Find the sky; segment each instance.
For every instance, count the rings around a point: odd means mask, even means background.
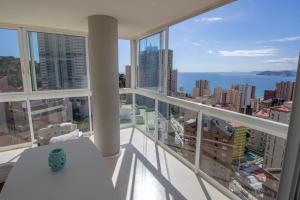
[[[170,27],[169,34],[169,48],[173,50],[173,68],[177,68],[181,72],[228,72],[235,71],[239,72],[250,71],[277,70],[283,70],[296,69],[300,48],[300,0],[238,0],[227,5],[189,19]],[[0,56],[6,56],[10,55],[19,57],[19,51],[16,31],[1,29],[0,34]],[[130,41],[126,40],[119,40],[119,72],[124,73],[125,65],[130,64]]]
[[[239,0],[227,5],[216,9],[190,19],[170,27],[169,34],[169,48],[173,50],[173,68],[177,68],[181,72],[220,72],[243,71],[282,70],[296,69],[300,48],[300,0]]]

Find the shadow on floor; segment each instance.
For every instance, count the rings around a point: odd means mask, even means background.
[[[144,191],[145,187],[154,188],[154,192],[158,192],[156,191],[159,190],[159,199],[174,200],[183,200],[187,199],[170,181],[168,165],[166,158],[165,151],[163,153],[163,158],[159,158],[161,154],[159,154],[157,145],[155,143],[155,153],[156,157],[157,167],[153,166],[153,164],[132,144],[132,140],[135,133],[133,127],[128,144],[121,145],[122,153],[121,157],[116,157],[111,160],[109,164],[113,174],[114,169],[115,170],[118,159],[122,157],[121,165],[120,165],[118,174],[116,179],[115,188],[118,193],[119,199],[127,199],[132,200],[137,199],[141,199],[140,192],[137,192],[138,189]],[[207,200],[212,200],[201,177],[197,177],[200,185],[205,195]],[[161,159],[165,160],[164,166],[166,166],[166,177],[161,172]],[[153,177],[156,181],[150,181],[151,183],[149,186],[149,176]],[[143,199],[148,199],[146,194],[142,194]],[[147,191],[151,193],[151,189],[147,190]],[[148,144],[145,141],[144,145]],[[150,140],[148,137],[146,140]]]

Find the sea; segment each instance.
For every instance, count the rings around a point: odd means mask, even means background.
[[[231,85],[236,84],[244,84],[248,83],[248,84],[256,86],[256,97],[263,97],[264,93],[264,90],[274,90],[277,82],[286,81],[295,81],[296,77],[294,76],[276,76],[258,75],[254,72],[196,72],[178,72],[178,89],[183,86],[185,93],[192,93],[193,88],[195,85],[196,80],[210,80],[210,89],[212,94],[215,87],[221,87],[225,89],[229,89]]]

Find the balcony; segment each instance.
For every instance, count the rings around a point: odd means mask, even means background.
[[[211,80],[196,80],[196,87],[188,91],[177,87],[179,70],[173,67],[173,56],[177,61],[184,53],[188,54],[187,63],[194,58],[206,68],[207,63],[204,58],[217,54],[221,60],[212,59],[215,66],[223,66],[228,58],[236,58],[233,63],[245,61],[245,66],[252,65],[252,59],[270,56],[269,60],[260,60],[263,66],[272,63],[299,64],[298,58],[293,57],[279,58],[283,50],[269,47],[270,43],[276,43],[300,41],[298,36],[259,41],[249,40],[247,44],[229,40],[235,37],[224,29],[226,23],[231,23],[231,19],[220,16],[201,17],[204,12],[215,9],[231,2],[231,0],[187,0],[184,4],[178,0],[127,2],[115,0],[110,2],[101,0],[94,2],[63,0],[59,2],[55,0],[47,5],[31,0],[24,4],[6,1],[0,9],[0,182],[5,194],[18,194],[17,190],[24,186],[14,188],[11,179],[17,180],[27,175],[27,171],[35,172],[32,160],[47,162],[34,156],[24,159],[28,152],[49,153],[53,145],[74,145],[83,140],[87,141],[95,159],[84,160],[93,157],[82,153],[80,147],[69,152],[81,166],[73,175],[88,173],[77,182],[82,187],[72,188],[72,183],[63,184],[69,180],[63,170],[59,177],[48,173],[43,173],[29,185],[31,195],[40,192],[51,199],[44,190],[33,191],[42,183],[58,183],[76,193],[83,191],[99,192],[104,181],[111,183],[111,192],[105,190],[103,194],[116,194],[117,199],[189,199],[217,200],[224,199],[274,200],[296,199],[300,198],[299,185],[299,122],[299,70],[290,72],[296,80],[285,77],[286,82],[277,82],[275,91],[265,87],[267,101],[255,96],[256,87],[247,82],[214,88],[214,96],[209,85]],[[125,75],[118,73],[118,39],[127,39],[129,48]],[[194,32],[182,26],[171,44],[173,25],[188,19],[188,24],[195,26]],[[199,21],[212,42],[192,41],[198,33]],[[217,36],[231,43],[225,49],[219,48],[219,41],[210,37],[212,32],[218,32]],[[286,108],[276,107],[271,115],[269,106],[288,104]],[[211,29],[211,24],[223,22],[220,29]],[[248,38],[249,33],[241,33],[242,28],[237,26],[238,33],[243,37]],[[238,47],[243,46],[244,50],[229,49],[235,42]],[[93,186],[84,177],[97,179]],[[62,188],[57,187],[53,195],[63,193]],[[200,48],[190,55],[190,47]],[[293,45],[286,45],[286,49],[292,52]],[[102,160],[106,167],[97,169]],[[95,199],[101,198],[99,194],[88,198]],[[190,32],[193,37],[189,39],[184,36]],[[251,43],[258,45],[260,49],[255,50]],[[281,121],[278,112],[285,113]],[[55,182],[53,176],[64,181]],[[108,178],[97,178],[104,173]],[[240,8],[236,6],[234,11],[240,12]],[[39,178],[46,174],[48,178]],[[184,45],[177,45],[182,40]],[[202,45],[210,48],[205,50]],[[19,169],[18,177],[15,171]]]

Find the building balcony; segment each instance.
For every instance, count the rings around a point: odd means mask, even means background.
[[[242,42],[233,40],[232,28],[224,25],[231,24],[231,18],[224,15],[234,12],[228,10],[220,15],[199,16],[233,1],[231,0],[186,0],[183,4],[180,0],[148,1],[72,1],[64,0],[45,3],[31,0],[25,3],[4,0],[0,9],[0,181],[6,193],[11,177],[16,179],[14,171],[24,158],[24,150],[48,153],[52,145],[78,144],[82,139],[88,142],[99,161],[90,166],[96,167],[103,159],[110,176],[105,180],[113,185],[113,191],[119,199],[189,199],[217,200],[224,199],[277,200],[299,199],[299,140],[300,96],[299,71],[264,72],[255,75],[285,74],[293,76],[295,80],[286,77],[286,81],[276,82],[276,90],[263,85],[264,100],[254,95],[258,88],[254,85],[233,82],[226,86],[210,88],[211,80],[196,80],[195,88],[177,88],[179,70],[172,66],[183,53],[189,55],[182,60],[191,66],[202,65],[202,69],[221,66],[231,73],[230,67],[239,65],[237,71],[253,64],[254,58],[264,67],[295,64],[298,58],[281,52],[291,52],[295,46],[284,45],[272,48],[270,43],[282,44],[286,42],[300,41],[298,36],[275,37],[277,33],[271,38],[247,39],[256,28],[251,26],[253,21],[246,21],[248,30],[242,32],[239,13],[235,17],[238,25],[234,31],[243,38]],[[128,39],[128,61],[125,68],[126,74],[118,73],[119,52],[118,43],[120,39]],[[178,35],[172,35],[173,25],[189,19],[188,24],[194,28],[188,29],[184,26],[178,27]],[[282,16],[267,5],[262,5],[267,11],[272,10],[274,14],[259,10],[263,14],[269,14],[269,22],[278,21],[273,16]],[[210,42],[194,37],[199,35],[198,27],[205,29]],[[246,10],[251,6],[251,14],[257,12],[255,3],[242,7]],[[291,22],[285,32],[296,32]],[[211,29],[212,25],[223,22],[220,29]],[[219,37],[228,43],[221,49]],[[85,161],[82,157],[74,156],[79,163]],[[233,5],[233,10],[238,13],[241,7]],[[191,32],[191,38],[184,37],[187,32]],[[99,169],[94,171],[98,175],[104,171]],[[16,193],[10,185],[10,194]],[[37,180],[48,183],[50,179]],[[281,6],[273,6],[281,12]],[[216,33],[216,38],[211,37],[211,33]],[[207,58],[214,64],[208,65]],[[264,38],[269,35],[262,31]],[[257,27],[266,27],[263,23]],[[210,59],[215,55],[219,59]],[[202,44],[210,49],[203,49]],[[227,63],[230,57],[233,61]]]
[[[115,190],[121,199],[141,199],[145,193],[150,194],[145,198],[154,199],[235,199],[241,198],[256,199],[271,199],[276,197],[279,185],[281,170],[271,167],[276,163],[267,163],[271,160],[275,160],[274,154],[261,150],[260,145],[266,145],[266,140],[273,140],[268,143],[270,151],[274,151],[274,140],[286,140],[288,125],[238,113],[184,100],[162,95],[144,89],[120,89],[120,123],[121,129],[120,134],[121,148],[119,156],[103,158],[111,171],[111,175]],[[30,147],[22,148],[24,144],[9,146],[10,150],[0,153],[1,163],[15,163],[23,150]],[[49,144],[44,141],[36,140],[33,146]],[[86,134],[81,137],[89,137],[94,142],[94,135]],[[252,132],[252,139],[246,135]],[[259,138],[264,138],[259,143]]]

